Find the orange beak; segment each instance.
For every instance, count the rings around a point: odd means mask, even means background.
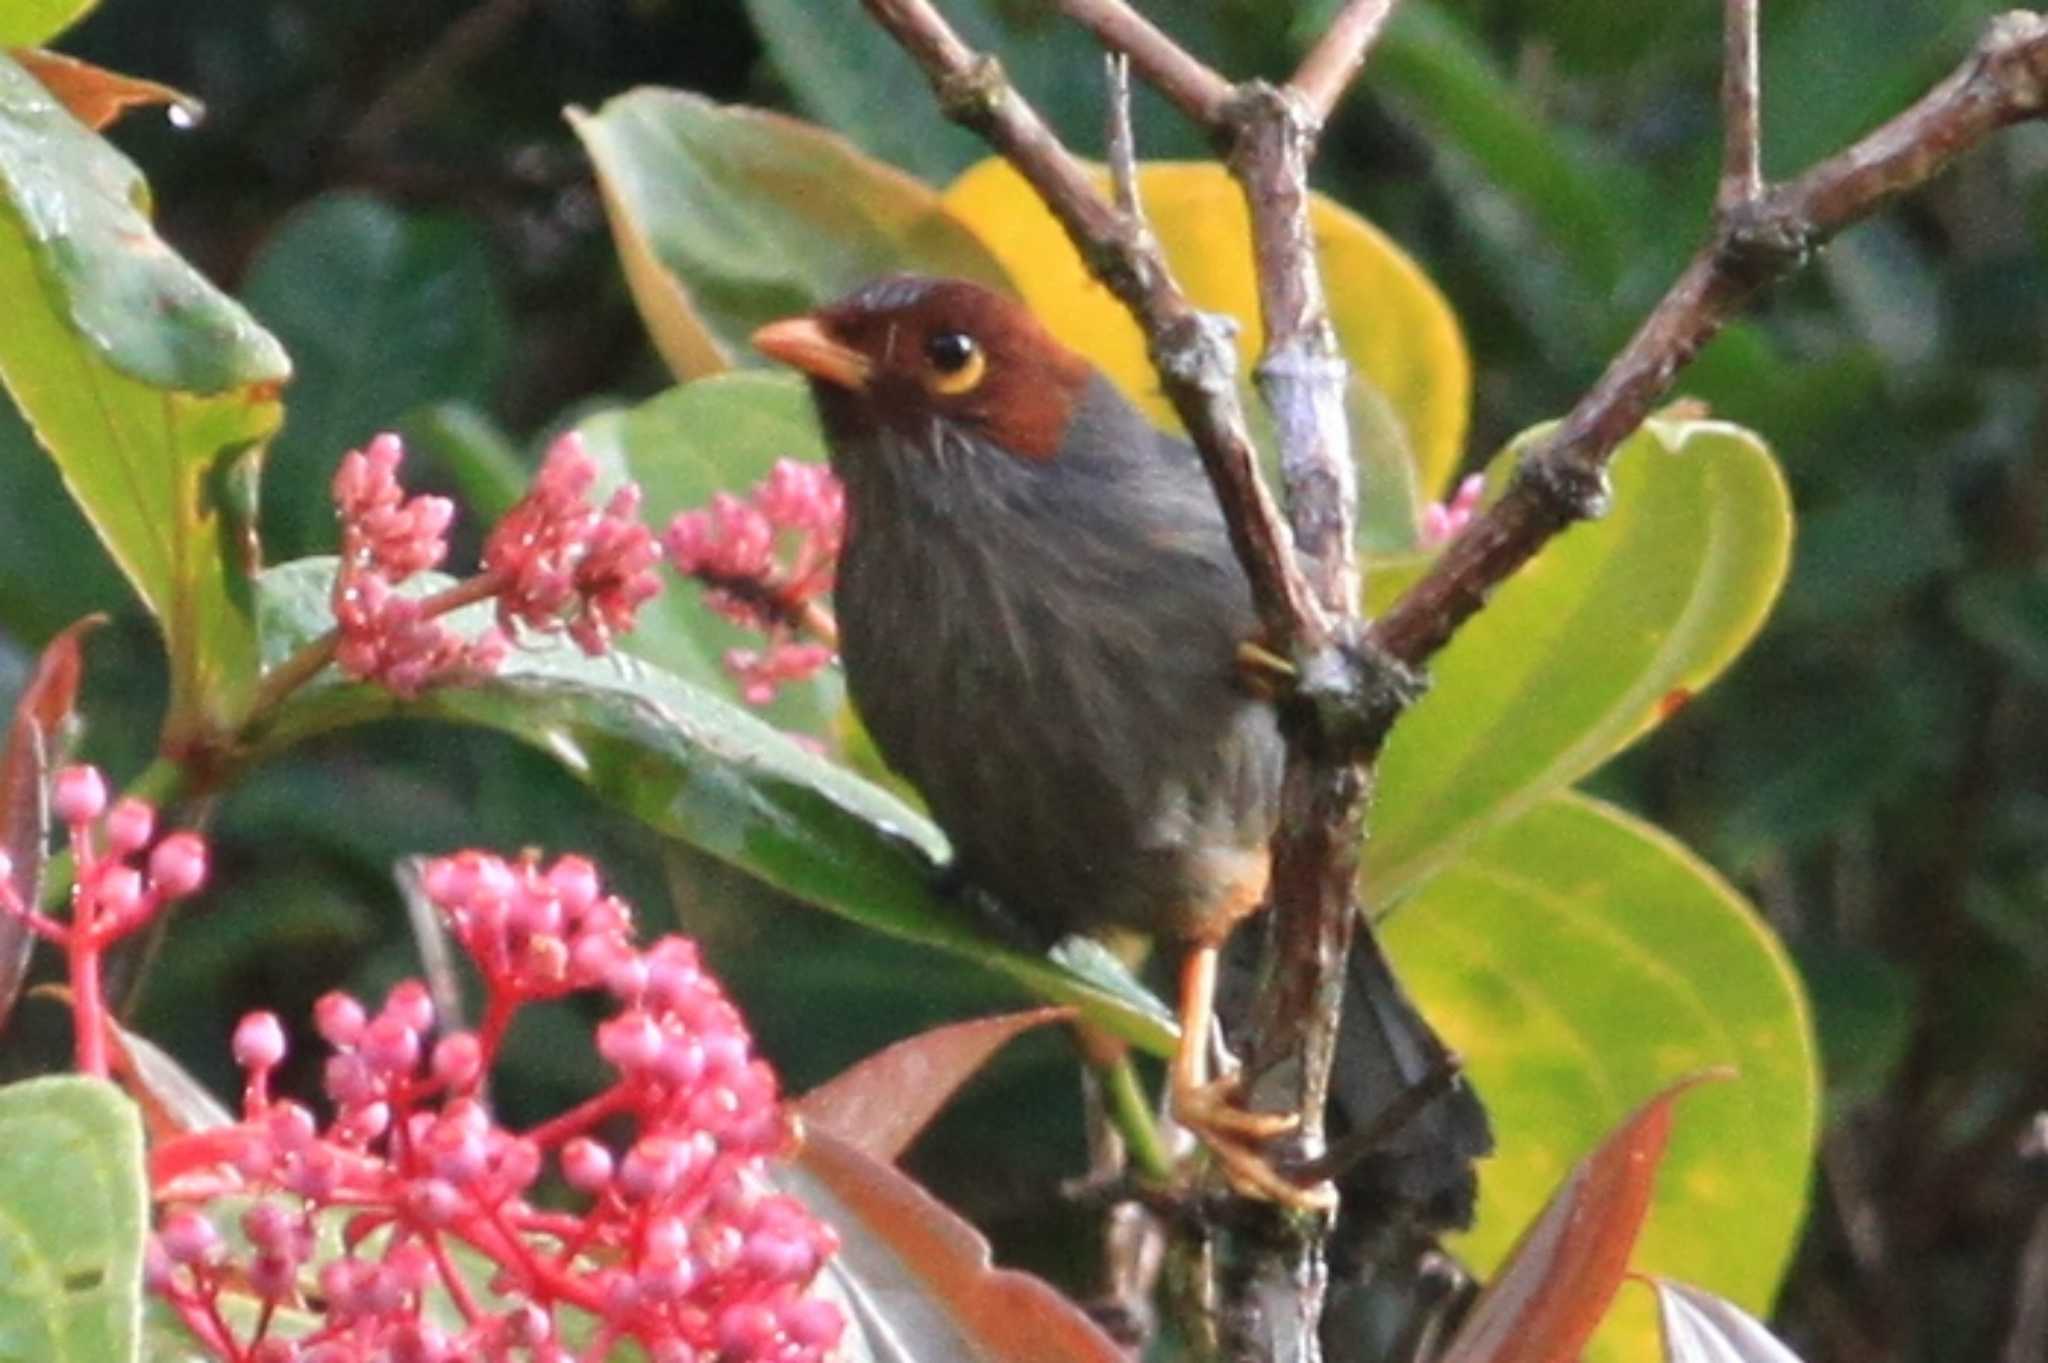
[[[752,343],[761,352],[815,377],[855,391],[865,388],[873,372],[873,365],[867,356],[831,337],[814,317],[806,315],[785,319],[765,325],[752,334]]]

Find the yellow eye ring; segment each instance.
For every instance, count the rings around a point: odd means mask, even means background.
[[[935,334],[927,342],[924,348],[928,369],[923,381],[929,390],[939,395],[952,396],[970,391],[983,379],[986,369],[986,358],[980,346],[969,336],[961,332],[948,331]]]

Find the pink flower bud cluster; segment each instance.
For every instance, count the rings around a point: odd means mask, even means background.
[[[446,534],[455,510],[450,500],[431,496],[406,497],[396,474],[405,452],[398,436],[386,433],[344,456],[330,489],[342,528],[341,564],[333,587],[332,604],[339,632],[335,661],[349,676],[377,683],[408,699],[433,685],[488,676],[503,662],[505,641],[494,632],[467,641],[439,621],[424,599],[398,592],[398,587],[416,574],[438,566],[447,554]]]
[[[734,649],[725,660],[749,703],[766,704],[781,685],[809,677],[832,661],[832,646],[795,637],[819,601],[831,592],[845,533],[844,490],[827,467],[783,458],[744,499],[720,492],[706,507],[677,514],[662,540],[673,570],[704,584],[707,605],[733,622],[768,636],[765,650]]]
[[[1445,502],[1431,502],[1424,507],[1421,534],[1422,543],[1427,547],[1437,547],[1447,543],[1463,531],[1476,514],[1485,490],[1485,476],[1476,472],[1462,480],[1451,498]]]
[[[554,441],[527,495],[506,514],[487,539],[482,558],[484,571],[498,580],[497,608],[500,627],[515,637],[519,626],[541,632],[561,627],[588,656],[602,654],[613,636],[631,630],[638,608],[661,590],[653,569],[660,556],[654,537],[638,519],[641,495],[636,484],[624,484],[599,508],[588,500],[599,470],[573,431]]]
[[[429,993],[414,980],[395,986],[375,1010],[338,991],[317,1002],[314,1025],[330,1052],[322,1074],[330,1118],[269,1096],[269,1076],[287,1049],[276,1018],[253,1014],[236,1032],[234,1053],[247,1075],[241,1123],[172,1139],[152,1159],[164,1214],[148,1255],[149,1281],[216,1357],[241,1363],[352,1363],[598,1359],[629,1339],[657,1363],[823,1363],[845,1329],[840,1310],[808,1289],[838,1243],[832,1230],[768,1182],[769,1165],[794,1143],[772,1070],[754,1055],[746,1026],[689,941],[672,935],[636,949],[629,906],[605,892],[591,863],[567,856],[549,866],[466,851],[429,864],[424,888],[484,978],[486,1006],[478,1031],[440,1030]],[[596,1051],[617,1077],[580,1106],[520,1133],[501,1127],[483,1095],[498,1043],[519,1007],[584,987],[607,992],[616,1008],[597,1030]],[[208,1212],[224,1216],[231,1198],[247,1248],[230,1249]],[[556,1177],[581,1205],[537,1204],[535,1186]],[[226,1310],[231,1294],[254,1298],[253,1309]]]
[[[65,950],[69,962],[78,1065],[85,1073],[106,1076],[108,1023],[100,990],[100,958],[106,947],[147,924],[166,903],[194,894],[207,878],[209,852],[202,838],[183,830],[157,838],[157,809],[147,801],[129,796],[112,801],[103,775],[95,767],[80,765],[57,770],[48,793],[52,814],[66,827],[73,859],[73,877],[67,919],[53,919],[22,899],[13,886],[12,858],[0,850],[0,913],[15,918],[40,937]]]

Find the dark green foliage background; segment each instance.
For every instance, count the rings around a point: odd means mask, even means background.
[[[2023,1242],[2041,1231],[2048,1166],[2016,1153],[2026,1122],[2048,1102],[2048,735],[2048,585],[2041,568],[2048,475],[2042,249],[2048,218],[2048,131],[2009,133],[1914,202],[1847,237],[1706,354],[1680,387],[1775,443],[1803,515],[1794,578],[1768,635],[1731,677],[1596,784],[1675,830],[1753,894],[1797,955],[1817,1004],[1831,1103],[1807,1246],[1781,1303],[1787,1336],[1811,1359],[1991,1358],[2007,1345]],[[623,288],[584,160],[559,112],[646,81],[801,111],[924,176],[943,179],[980,152],[927,111],[921,88],[845,0],[485,0],[472,4],[108,0],[63,48],[195,92],[212,111],[196,132],[132,117],[113,136],[151,175],[165,237],[250,303],[300,365],[263,504],[274,558],[330,547],[324,483],[339,450],[388,425],[406,429],[442,484],[475,493],[492,461],[526,459],[547,431],[595,399],[650,393],[665,382]],[[1511,433],[1568,405],[1673,275],[1702,233],[1717,152],[1718,7],[1712,0],[1411,0],[1327,136],[1320,185],[1391,231],[1452,294],[1479,364],[1474,461]],[[767,1048],[799,1089],[920,1024],[1012,1003],[1009,989],[772,899],[608,816],[540,755],[479,733],[397,724],[301,749],[221,802],[219,883],[148,960],[124,961],[138,1024],[222,1087],[230,1019],[259,1002],[296,1021],[326,987],[377,988],[414,966],[389,867],[396,857],[471,843],[589,850],[660,921],[672,902],[742,994]],[[1895,111],[1955,63],[1996,5],[1959,0],[1773,0],[1766,10],[1766,166],[1787,174]],[[91,646],[86,753],[125,776],[145,762],[163,692],[154,640],[46,469],[0,495],[0,697],[53,629],[96,605],[119,617]],[[916,1168],[1024,1261],[1086,1291],[1084,1223],[1046,1224],[1046,1183],[1079,1169],[1077,1113],[1061,1041],[1040,1036],[1009,1054],[919,1149]],[[1087,43],[1030,0],[956,0],[950,6],[1084,149],[1096,146],[1101,110]],[[1281,74],[1336,0],[1156,0],[1146,11],[1232,72]],[[536,1111],[579,1091],[591,1061],[561,1021],[518,1036],[508,1102]],[[1153,155],[1199,150],[1169,113],[1142,106],[1139,141]],[[15,1037],[61,1042],[50,1004],[28,1003]],[[9,1044],[0,1066],[34,1068],[36,1046]],[[0,447],[27,439],[0,406]]]

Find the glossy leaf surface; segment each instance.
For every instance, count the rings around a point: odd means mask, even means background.
[[[40,1363],[120,1363],[138,1358],[141,1306],[141,1264],[147,1212],[140,1123],[132,1105],[111,1085],[77,1075],[27,1080],[0,1088],[0,1214],[0,1358],[36,1360]]]
[[[938,1359],[977,1363],[1123,1363],[1128,1356],[1074,1304],[1037,1278],[991,1266],[988,1245],[981,1235],[903,1174],[826,1131],[812,1132],[784,1181],[818,1215],[839,1230],[843,1246],[826,1275],[848,1315],[856,1349],[880,1363]]]
[[[0,851],[12,869],[7,880],[18,904],[39,905],[49,837],[48,781],[64,746],[82,675],[81,645],[85,636],[104,621],[90,616],[72,625],[46,647],[17,701],[12,720],[0,749]],[[33,951],[36,937],[18,917],[0,913],[0,1033],[4,1033]]]
[[[1663,1334],[1665,1363],[1799,1363],[1798,1357],[1757,1319],[1724,1298],[1670,1278],[1656,1278],[1650,1283],[1656,1294],[1660,1323]]]
[[[1470,362],[1457,320],[1442,295],[1404,251],[1371,224],[1326,197],[1315,196],[1310,217],[1340,345],[1366,386],[1390,407],[1406,449],[1381,436],[1356,452],[1369,490],[1387,486],[1372,473],[1386,459],[1411,458],[1416,472],[1412,484],[1431,496],[1446,483],[1462,451],[1470,401]],[[966,172],[947,189],[944,203],[997,255],[1027,301],[1061,338],[1088,355],[1161,424],[1173,424],[1172,410],[1160,393],[1141,334],[1122,304],[1091,276],[1066,235],[1026,182],[1004,162],[987,159]],[[1240,191],[1221,166],[1210,162],[1151,163],[1140,167],[1139,187],[1150,221],[1182,286],[1198,306],[1238,318],[1240,361],[1248,374],[1263,342],[1250,249],[1248,219]],[[1355,394],[1354,410],[1370,400]]]
[[[1366,891],[1376,905],[1392,904],[1496,825],[1585,775],[1706,686],[1739,654],[1760,627],[1787,574],[1791,531],[1790,502],[1780,471],[1756,436],[1722,422],[1653,420],[1626,443],[1613,463],[1613,507],[1604,519],[1570,529],[1504,585],[1431,664],[1431,689],[1395,726],[1383,756],[1365,872]],[[1489,469],[1490,496],[1496,495],[1539,428],[1514,442]],[[1370,587],[1381,607],[1414,576],[1414,567],[1377,572]]]
[[[10,0],[0,11],[0,49],[41,45],[59,34],[96,8],[97,0]]]
[[[1464,1062],[1496,1122],[1499,1152],[1482,1167],[1479,1219],[1460,1247],[1481,1270],[1497,1265],[1581,1152],[1640,1102],[1683,1076],[1726,1065],[1737,1078],[1691,1097],[1633,1266],[1709,1285],[1755,1310],[1767,1309],[1802,1222],[1818,1119],[1819,1073],[1810,1023],[1796,972],[1780,944],[1735,891],[1668,834],[1614,807],[1567,792],[1553,796],[1479,841],[1386,922],[1383,935],[1403,979]],[[1604,1359],[1644,1358],[1651,1325],[1646,1302],[1629,1301]]]
[[[250,462],[280,418],[275,389],[290,372],[283,350],[246,313],[164,246],[139,208],[147,192],[132,164],[80,126],[18,65],[0,56],[0,295],[11,300],[8,325],[0,330],[0,377],[118,564],[162,625],[173,663],[171,737],[235,718],[255,675],[255,643],[243,571]]]
[[[35,49],[22,49],[13,53],[15,60],[31,73],[77,120],[94,130],[105,128],[129,109],[163,105],[176,106],[189,120],[204,112],[195,100],[170,86],[107,69],[65,54]]]
[[[1170,1049],[1172,1032],[1163,1008],[1133,982],[1118,991],[1040,957],[997,947],[967,909],[941,900],[931,887],[946,846],[938,829],[893,796],[801,746],[791,737],[712,693],[628,656],[588,659],[565,644],[515,650],[500,676],[481,686],[433,690],[411,705],[366,687],[324,681],[293,698],[266,739],[270,748],[341,725],[404,713],[495,728],[547,751],[603,798],[661,834],[680,838],[784,891],[879,931],[960,955],[1008,976],[1042,998],[1079,1006],[1087,1018],[1152,1050]],[[327,598],[333,567],[331,560],[305,560],[266,572],[260,584],[266,656],[274,661],[322,633],[331,621]],[[479,631],[489,618],[472,610],[462,622]]]
[[[795,1106],[807,1123],[827,1131],[874,1159],[893,1163],[947,1102],[995,1053],[1025,1031],[1071,1016],[1070,1010],[1038,1009],[949,1024],[909,1037],[869,1057],[805,1094]]]
[[[1443,1363],[1567,1363],[1578,1358],[1624,1280],[1671,1135],[1673,1103],[1698,1081],[1691,1077],[1671,1085],[1647,1101],[1571,1169],[1489,1282],[1445,1352]]]
[[[663,357],[679,378],[688,379],[752,359],[746,338],[758,326],[838,296],[874,276],[906,270],[963,277],[1006,289],[1005,273],[964,227],[950,217],[931,188],[863,154],[836,134],[781,114],[723,105],[682,91],[642,89],[609,100],[595,115],[573,110],[569,118],[593,159],[629,283]]]

